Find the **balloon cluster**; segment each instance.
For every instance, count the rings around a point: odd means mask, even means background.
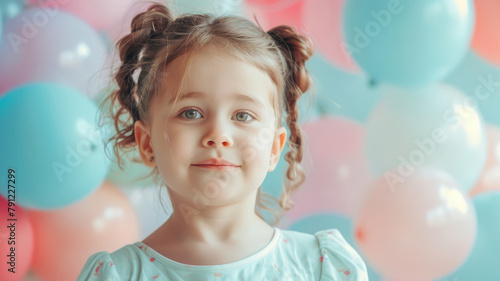
[[[487,0],[320,0],[209,0],[154,0],[169,5],[175,13],[196,12],[240,15],[256,21],[264,30],[282,24],[288,24],[311,36],[318,51],[306,65],[314,80],[317,98],[311,111],[307,94],[299,101],[300,121],[304,132],[306,181],[294,196],[295,207],[282,219],[291,229],[312,233],[325,228],[339,228],[348,242],[355,246],[366,262],[371,280],[450,280],[493,280],[500,275],[496,254],[500,249],[500,207],[500,118],[497,112],[500,100],[496,94],[500,73],[500,35],[497,31],[496,2]],[[88,256],[98,251],[112,251],[147,234],[159,222],[148,221],[142,190],[126,189],[123,194],[118,188],[152,185],[151,179],[142,179],[152,171],[133,160],[135,153],[124,159],[123,171],[105,152],[103,139],[113,133],[113,128],[96,122],[97,106],[113,89],[107,71],[119,63],[110,55],[114,42],[130,31],[130,20],[150,4],[141,0],[112,0],[106,1],[6,0],[0,2],[0,128],[4,134],[0,141],[0,171],[7,187],[0,190],[0,217],[3,224],[9,218],[14,225],[0,228],[1,253],[11,253],[1,257],[0,280],[22,280],[30,269],[42,280],[74,280]],[[267,176],[262,186],[264,191],[276,197],[280,195],[287,162],[282,158],[274,171]],[[145,218],[137,219],[139,203]],[[12,252],[10,241],[19,241]],[[16,274],[8,274],[15,264]]]
[[[43,1],[8,0],[0,2],[0,127],[4,133],[0,141],[0,168],[3,172],[0,199],[2,227],[0,233],[2,253],[11,253],[1,256],[0,280],[22,280],[31,269],[41,280],[75,280],[88,256],[100,250],[113,251],[138,239],[140,230],[136,213],[130,201],[109,178],[111,162],[105,151],[103,140],[109,135],[111,127],[100,124],[96,121],[98,106],[96,99],[103,95],[109,82],[102,73],[111,61],[107,41],[113,40],[112,26],[120,24],[126,11],[130,11],[130,1]],[[116,171],[112,176],[121,178]],[[127,171],[118,171],[127,175]]]
[[[492,218],[498,213],[500,177],[499,147],[500,139],[500,119],[497,112],[500,101],[496,96],[500,74],[498,53],[500,33],[495,29],[496,20],[494,10],[499,7],[494,1],[478,0],[369,1],[363,0],[329,1],[306,0],[302,2],[301,23],[295,25],[313,37],[319,51],[307,65],[317,84],[319,118],[301,125],[307,137],[305,164],[307,176],[303,186],[293,197],[296,207],[288,212],[284,219],[292,229],[313,233],[328,226],[341,228],[348,241],[353,242],[369,267],[370,279],[377,280],[381,275],[391,280],[472,280],[492,280],[500,274],[494,263],[500,244],[494,238],[500,228],[500,223]],[[476,53],[491,65],[475,58]],[[275,6],[286,1],[274,1]]]

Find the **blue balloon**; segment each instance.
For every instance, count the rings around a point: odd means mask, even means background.
[[[453,70],[465,54],[469,46],[474,27],[475,13],[473,0],[421,0],[417,1],[405,0],[351,0],[345,2],[343,24],[343,35],[347,49],[356,62],[376,80],[409,87],[419,86],[440,80]]]
[[[476,195],[472,200],[476,210],[477,220],[477,240],[471,253],[464,263],[453,273],[447,277],[442,279],[442,281],[451,280],[469,281],[484,280],[497,280],[500,275],[500,270],[498,253],[500,252],[500,191],[492,191]]]
[[[363,257],[356,244],[354,240],[354,237],[352,220],[344,216],[336,214],[330,213],[319,213],[315,214],[312,214],[298,221],[291,225],[291,226],[287,229],[311,234],[317,233],[315,232],[326,229],[335,228],[339,230],[344,238],[351,246],[355,248],[358,253]],[[378,273],[371,268],[365,261],[370,281],[375,281],[382,280]]]
[[[345,116],[363,123],[367,120],[369,114],[382,94],[378,87],[375,86],[366,75],[354,74],[345,72],[333,66],[320,54],[316,52],[306,63],[307,68],[313,78],[313,86],[316,93],[316,98],[315,105],[320,115],[338,115]]]
[[[3,24],[2,11],[0,7],[0,46],[2,43],[2,36]]]
[[[0,98],[0,129],[3,133],[0,143],[0,169],[4,175],[4,182],[8,183],[5,177],[7,171],[12,171],[15,176],[16,181],[11,183],[11,190],[15,190],[15,203],[24,207],[43,210],[61,208],[72,204],[86,197],[99,187],[108,172],[109,160],[105,154],[102,135],[107,133],[100,130],[96,125],[97,105],[77,90],[64,85],[49,83],[34,83],[20,86],[11,90]],[[6,198],[13,193],[6,188],[1,188],[0,193]]]
[[[177,16],[182,14],[189,13],[208,13],[212,14],[216,16],[235,15],[244,15],[244,10],[243,1],[225,0],[186,0],[180,1],[170,0],[166,0],[168,6],[173,8]]]

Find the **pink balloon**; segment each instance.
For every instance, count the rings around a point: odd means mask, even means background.
[[[128,244],[138,241],[140,229],[136,213],[124,193],[110,183],[105,181],[97,191],[87,198],[75,204],[65,208],[49,211],[40,211],[30,210],[28,214],[33,224],[35,232],[35,247],[32,265],[33,270],[41,279],[54,281],[75,280],[81,271],[87,259],[93,254],[100,251],[113,252]]]
[[[107,36],[112,44],[115,45],[119,39],[131,32],[131,23],[133,18],[138,14],[147,10],[147,9],[152,3],[152,2],[165,4],[163,0],[148,0],[147,2],[143,0],[131,0],[126,10],[123,14],[122,18],[110,25],[103,29],[102,30]]]
[[[498,50],[500,46],[500,35],[498,31],[498,26],[500,23],[500,19],[498,16],[498,12],[500,8],[500,1],[482,0],[474,0],[475,14],[475,22],[474,31],[470,47],[482,57],[492,63],[498,66],[500,65],[500,54]]]
[[[266,31],[278,25],[290,25],[295,27],[300,32],[305,29],[302,18],[302,11],[304,4],[304,0],[285,0],[281,1],[274,1],[266,2],[265,6],[262,1],[257,1],[262,3],[258,5],[246,5],[244,11],[245,17],[253,21],[257,20],[259,25]]]
[[[59,9],[70,13],[80,18],[97,30],[100,30],[107,27],[120,20],[123,16],[132,0],[104,0],[106,1],[98,0],[30,0],[30,5],[38,7],[44,7],[56,10]]]
[[[458,268],[470,254],[476,239],[477,225],[475,210],[469,198],[463,193],[462,189],[450,175],[441,171],[422,168],[395,186],[391,184],[391,178],[381,177],[373,182],[354,221],[355,241],[367,262],[382,274],[394,280],[427,281],[442,277]]]
[[[303,21],[307,31],[312,37],[319,51],[334,65],[346,71],[353,73],[359,73],[359,68],[351,57],[343,43],[342,28],[343,9],[345,0],[332,0],[328,1],[320,0],[305,0],[303,11]]]
[[[474,187],[471,190],[469,194],[470,196],[474,196],[480,193],[495,190],[500,190],[500,128],[492,125],[488,125],[487,128],[488,146],[488,150],[487,159],[480,176]]]
[[[116,47],[117,42],[122,38],[131,33],[131,22],[136,15],[147,10],[150,5],[152,5],[152,2],[166,4],[161,0],[150,0],[146,1],[142,0],[133,0],[130,4],[123,16],[124,17],[102,30],[102,34],[105,36],[108,47],[112,51],[105,61],[105,66],[102,68],[106,70],[104,74],[110,77],[117,71],[121,64],[121,62]],[[95,96],[95,100],[100,99],[102,94],[109,94],[110,89],[114,89],[111,86],[110,88],[100,92],[99,96]]]
[[[83,94],[93,99],[111,80],[100,72],[107,57],[106,45],[98,33],[83,21],[70,14],[60,11],[53,11],[36,8],[32,8],[22,12],[16,17],[9,20],[5,23],[2,43],[0,47],[0,95],[17,86],[32,82],[50,82],[64,84],[77,89]]]
[[[33,254],[33,230],[31,222],[25,211],[13,199],[9,207],[9,201],[0,195],[0,220],[2,224],[0,232],[0,280],[8,280],[12,281],[23,280],[23,277],[27,274]],[[15,216],[9,216],[10,212]],[[8,270],[12,268],[14,273]],[[16,219],[12,222],[10,219]],[[8,263],[15,262],[12,264]],[[14,251],[12,251],[11,246]]]
[[[302,187],[292,196],[295,206],[286,215],[287,220],[295,221],[312,213],[329,212],[339,213],[349,217],[353,215],[360,202],[360,198],[368,186],[371,180],[368,167],[364,160],[364,155],[362,149],[362,143],[364,136],[364,130],[362,126],[354,121],[346,118],[324,116],[310,123],[303,124],[302,129],[307,139],[303,165],[306,172],[306,178]]]

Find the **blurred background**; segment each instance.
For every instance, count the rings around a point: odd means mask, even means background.
[[[316,52],[306,65],[314,81],[314,100],[311,94],[304,95],[299,102],[300,122],[306,140],[303,164],[308,176],[302,187],[293,197],[296,206],[281,219],[281,228],[311,233],[328,228],[337,228],[365,260],[371,280],[400,281],[469,281],[498,280],[500,273],[500,147],[500,19],[500,2],[484,0],[207,0],[154,0],[169,6],[178,15],[191,12],[241,16],[258,23],[266,31],[277,25],[286,24],[311,37],[316,45]],[[133,151],[120,170],[111,151],[106,152],[102,140],[114,132],[110,126],[98,124],[95,117],[100,102],[116,88],[110,75],[120,65],[114,47],[119,39],[130,32],[130,22],[134,15],[145,10],[154,1],[128,0],[0,0],[0,171],[1,175],[0,206],[0,280],[75,280],[89,256],[100,251],[110,252],[145,238],[167,219],[172,211],[167,192],[146,176],[151,172],[145,165],[131,161],[139,155]],[[263,191],[279,198],[287,162],[281,159],[276,170],[268,174],[262,186]]]

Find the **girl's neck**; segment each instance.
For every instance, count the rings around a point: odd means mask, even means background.
[[[142,242],[163,256],[176,262],[193,265],[204,265],[225,264],[237,261],[256,253],[268,245],[275,234],[274,228],[268,224],[255,214],[252,216],[244,217],[237,221],[233,220],[222,224],[223,220],[209,220],[210,224],[201,219],[196,219],[189,224],[182,221],[182,217],[178,216],[174,213],[164,224]]]
[[[262,233],[268,234],[274,232],[274,228],[258,216],[255,212],[255,205],[258,189],[238,201],[228,204],[216,206],[203,206],[203,208],[197,208],[192,202],[180,196],[174,192],[169,192],[170,197],[173,209],[173,213],[162,227],[164,233],[168,233],[167,235],[172,242],[181,243],[185,242],[194,243],[210,247],[223,245],[234,244],[244,241]]]
[[[177,226],[174,219],[170,219],[160,228],[143,242],[161,255],[176,262],[191,265],[216,265],[232,263],[248,257],[258,252],[268,246],[275,234],[275,229],[258,217],[248,224],[226,225],[226,229],[219,229],[211,224],[210,227],[200,225],[196,226],[182,228]],[[247,230],[242,227],[249,227]]]
[[[227,217],[208,217],[200,215],[193,216],[188,223],[180,216],[174,212],[164,225],[164,230],[172,234],[172,238],[180,243],[186,242],[215,247],[230,244],[237,244],[246,241],[263,233],[274,233],[274,228],[254,213],[256,212],[235,214]]]

